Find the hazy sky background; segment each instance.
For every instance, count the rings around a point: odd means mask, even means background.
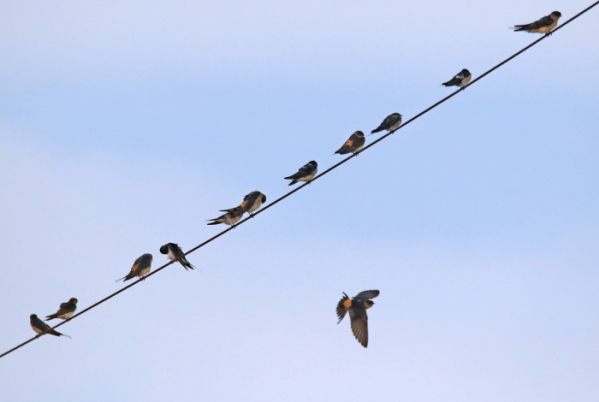
[[[0,396],[5,401],[337,401],[576,402],[596,400],[599,390],[599,270],[598,101],[598,7],[415,123],[255,219],[188,257],[203,272],[188,272],[176,264],[59,329],[73,339],[45,336],[0,360]],[[142,253],[153,253],[155,269],[167,261],[158,247],[172,241],[188,250],[225,228],[204,224],[254,190],[263,191],[271,202],[289,189],[283,178],[314,158],[322,171],[342,158],[333,154],[355,130],[371,131],[391,112],[401,112],[406,120],[451,92],[440,85],[465,67],[476,76],[539,37],[507,29],[560,10],[564,22],[593,1],[339,1],[103,1],[0,1],[0,302],[2,307],[0,353],[32,337],[29,314],[46,316],[71,297],[78,297],[80,310],[124,286],[116,282]],[[369,314],[370,345],[364,350],[352,336],[348,318],[338,325],[334,309],[344,290],[351,295],[370,288],[382,290]]]

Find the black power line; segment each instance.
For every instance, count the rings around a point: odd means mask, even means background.
[[[537,44],[599,4],[599,1],[597,1],[568,20],[550,32],[544,35],[527,46],[490,69],[464,87],[457,90],[405,122],[399,127],[389,132],[362,149],[359,153],[363,152],[370,148],[394,133],[448,100],[494,71]],[[83,314],[137,284],[144,279],[157,273],[163,269],[177,261],[172,261],[155,270],[141,279],[134,282],[90,306],[52,328],[60,327],[79,315]],[[248,221],[251,217],[247,217],[234,225],[207,240],[195,247],[185,253],[186,256],[220,237],[236,227]],[[307,182],[282,196],[253,214],[255,216],[265,211],[296,192],[302,189],[311,182]],[[353,154],[314,177],[312,181],[314,181],[332,171],[356,156],[358,154]],[[15,347],[0,355],[1,358],[33,341],[42,335],[38,335]]]

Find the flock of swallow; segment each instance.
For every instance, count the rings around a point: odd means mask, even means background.
[[[366,311],[374,305],[373,298],[379,296],[379,290],[368,290],[359,293],[351,299],[344,293],[343,297],[338,303],[336,310],[340,323],[349,310],[352,331],[354,336],[362,346],[367,347],[368,343],[368,319]],[[245,196],[241,204],[235,208],[220,210],[226,214],[210,220],[208,225],[224,224],[234,226],[246,212],[252,217],[254,212],[260,208],[266,201],[266,196],[257,190]],[[549,36],[561,16],[561,12],[556,11],[530,24],[515,25],[514,31],[523,31],[531,33],[543,33]],[[150,272],[153,258],[152,254],[143,254],[134,263],[129,273],[125,277],[118,279],[125,281],[138,277],[142,279]],[[335,154],[345,155],[351,153],[358,154],[365,145],[365,137],[363,131],[355,131]],[[172,261],[178,261],[186,270],[195,268],[186,258],[180,247],[172,242],[160,247],[160,252]],[[291,181],[290,186],[300,182],[310,182],[316,174],[318,165],[316,161],[310,161],[297,171],[299,172],[284,178]],[[46,317],[46,321],[58,318],[69,321],[77,307],[78,299],[72,298],[67,302],[61,304],[57,312]],[[69,336],[58,332],[53,329],[33,313],[30,317],[31,328],[38,334],[36,338],[46,334],[58,336]],[[398,113],[392,113],[375,129],[371,131],[371,135],[385,130],[389,132],[394,131],[399,128],[402,122],[402,115]],[[467,69],[463,70],[447,82],[442,84],[447,87],[454,86],[463,88],[470,82],[472,75]]]

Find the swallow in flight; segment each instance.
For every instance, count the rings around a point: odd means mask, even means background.
[[[349,310],[352,331],[355,337],[362,346],[366,348],[368,344],[368,319],[366,310],[372,307],[374,303],[371,299],[376,297],[380,294],[379,290],[370,290],[361,292],[353,298],[350,299],[344,292],[344,297],[340,300],[336,309],[337,315],[339,319],[338,323],[340,323]]]
[[[309,182],[313,179],[317,172],[317,166],[318,166],[316,161],[311,161],[305,165],[298,170],[298,172],[293,175],[284,178],[284,179],[293,180],[289,184],[289,186],[293,185],[300,181]]]
[[[68,302],[60,304],[60,308],[57,312],[46,317],[46,321],[53,320],[51,319],[59,318],[63,320],[68,320],[72,316],[75,311],[77,307],[78,300],[75,298],[71,298]]]
[[[70,337],[70,336],[58,332],[53,329],[47,324],[40,319],[36,314],[30,314],[30,324],[33,330],[38,334],[36,338],[42,335],[46,334],[50,334],[58,337],[63,336]]]
[[[386,130],[390,132],[395,130],[399,128],[401,124],[402,120],[402,115],[398,113],[393,113],[384,119],[385,120],[375,129],[371,131],[371,135],[381,131]]]
[[[453,78],[447,82],[443,83],[443,85],[447,87],[451,86],[464,87],[469,83],[472,77],[471,73],[466,69],[464,69]]]
[[[162,254],[166,254],[168,259],[172,261],[179,261],[182,266],[187,270],[196,268],[191,264],[189,263],[180,247],[176,244],[172,243],[167,244],[160,247],[160,251]]]
[[[513,28],[515,32],[521,31],[525,31],[531,33],[545,33],[550,35],[552,30],[556,26],[561,15],[560,11],[554,11],[549,15],[542,18],[532,23],[528,24],[521,25],[517,25]]]
[[[365,139],[364,135],[362,131],[357,131],[350,136],[350,137],[339,150],[334,153],[342,155],[350,153],[356,154],[363,149],[365,143]]]
[[[145,280],[145,276],[149,273],[151,269],[151,264],[153,259],[152,255],[147,253],[148,254],[144,254],[137,259],[135,261],[132,267],[130,272],[124,277],[117,280],[117,282],[121,280],[126,281],[131,279],[137,276]]]

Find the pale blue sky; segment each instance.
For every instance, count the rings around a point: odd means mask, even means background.
[[[172,266],[61,328],[71,339],[46,336],[0,360],[1,398],[8,401],[165,401],[356,401],[363,397],[380,401],[592,402],[599,392],[598,240],[599,117],[597,113],[599,9],[594,10],[384,142],[188,258],[202,273]],[[204,223],[257,189],[272,201],[289,190],[285,177],[313,158],[323,170],[341,159],[331,155],[356,130],[371,131],[391,112],[401,112],[406,120],[451,92],[440,85],[465,67],[476,76],[539,37],[507,29],[560,10],[563,22],[590,4],[590,0],[544,1],[315,1],[291,2],[270,1],[209,3],[180,1],[0,2],[0,254],[0,303],[3,307],[0,353],[32,337],[29,314],[48,315],[71,297],[78,297],[80,310],[124,286],[113,282],[127,273],[137,256],[152,252],[155,269],[168,260],[157,249],[166,242],[178,242],[186,251],[222,230]],[[369,313],[370,345],[364,350],[352,337],[348,319],[336,326],[335,306],[344,291],[351,295],[371,287],[382,291]]]

